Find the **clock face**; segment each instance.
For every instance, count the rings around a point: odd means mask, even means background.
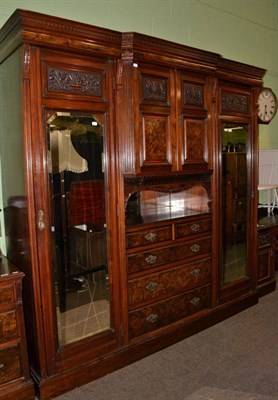
[[[262,89],[259,95],[258,102],[258,116],[261,122],[265,123],[269,123],[272,120],[276,113],[277,109],[277,99],[275,95],[271,89],[265,88],[263,89]]]

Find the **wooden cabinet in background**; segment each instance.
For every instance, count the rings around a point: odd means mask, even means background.
[[[278,227],[277,220],[275,216],[266,217],[262,220],[258,226],[258,269],[257,284],[259,291],[263,294],[267,293],[271,289],[268,287],[269,283],[273,283],[275,278],[275,264],[278,256],[277,249],[277,239]]]
[[[14,399],[23,400],[30,400],[34,399],[34,385],[30,377],[25,332],[22,298],[22,281],[24,274],[10,263],[3,257],[0,261],[0,400],[10,400]]]

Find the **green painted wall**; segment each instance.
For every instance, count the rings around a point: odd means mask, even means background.
[[[227,58],[267,69],[264,85],[271,87],[278,96],[278,0],[0,0],[0,26],[4,23],[16,8],[21,8],[36,11],[121,31],[136,31],[199,48],[216,52]],[[260,126],[260,149],[278,148],[278,114],[269,126]]]

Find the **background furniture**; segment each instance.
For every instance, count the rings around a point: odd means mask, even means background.
[[[29,373],[29,367],[26,342],[22,298],[22,281],[24,274],[10,263],[4,256],[0,261],[0,399],[7,400],[11,400],[16,398],[20,400],[29,400],[34,399],[34,386]]]

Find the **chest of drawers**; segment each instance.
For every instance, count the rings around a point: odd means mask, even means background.
[[[22,281],[24,274],[14,267],[3,257],[0,261],[0,400],[10,400],[14,399],[21,400],[25,400],[34,399],[34,393],[33,384],[30,378],[27,352],[23,313],[22,297],[21,294]]]
[[[133,339],[152,332],[183,319],[191,317],[200,313],[211,306],[211,272],[212,268],[211,251],[211,216],[209,214],[150,224],[144,224],[137,227],[128,227],[126,232],[127,254],[128,321],[129,339]]]

